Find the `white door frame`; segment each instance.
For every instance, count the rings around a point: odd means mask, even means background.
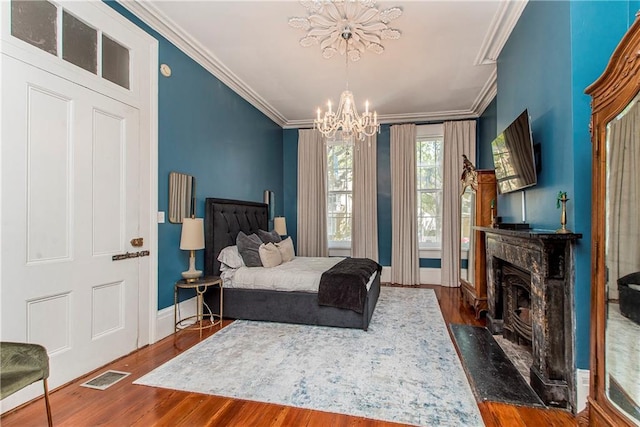
[[[158,200],[158,41],[126,18],[101,1],[72,2],[62,2],[50,1],[82,17],[90,16],[94,22],[103,22],[111,28],[110,32],[115,36],[119,32],[138,39],[145,48],[139,54],[147,57],[148,69],[146,64],[139,70],[133,69],[131,90],[127,90],[79,68],[11,36],[10,31],[10,1],[0,2],[0,49],[3,53],[48,71],[54,74],[138,108],[140,115],[140,174],[141,178],[140,199],[140,235],[145,237],[145,246],[150,252],[150,257],[140,258],[139,280],[138,349],[157,340],[158,246],[157,206]],[[0,272],[2,268],[0,255]]]

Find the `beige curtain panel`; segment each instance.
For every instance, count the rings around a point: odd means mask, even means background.
[[[460,256],[461,246],[461,224],[460,177],[462,169],[462,154],[466,154],[471,163],[476,164],[476,121],[470,121],[444,122],[443,207],[441,266],[441,286],[459,287]]]
[[[359,142],[353,153],[353,201],[352,224],[352,257],[369,258],[378,262],[378,237],[377,204],[377,135],[372,135],[363,142]]]
[[[299,130],[298,153],[298,205],[297,254],[301,256],[322,257],[328,256],[327,223],[326,192],[327,166],[327,158],[325,145],[321,134],[315,129]]]
[[[416,167],[416,126],[412,124],[391,126],[390,152],[392,199],[392,240],[391,279],[392,283],[406,285],[416,285],[420,284],[419,275],[419,257],[417,235],[417,204]]]
[[[608,145],[609,161],[608,169],[610,173],[608,194],[607,219],[608,236],[606,262],[609,270],[609,298],[618,299],[618,288],[616,284],[617,279],[626,275],[637,271],[637,267],[640,263],[640,235],[638,226],[640,207],[640,187],[637,176],[640,163],[640,101],[636,103],[623,117],[611,122]]]

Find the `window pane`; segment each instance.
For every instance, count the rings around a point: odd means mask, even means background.
[[[102,39],[102,77],[129,90],[129,71],[130,69],[129,50],[115,41],[103,34]]]
[[[417,165],[417,206],[418,238],[420,246],[437,248],[441,246],[442,201],[442,137],[423,137],[418,140],[416,145]]]
[[[36,1],[32,0],[13,0],[11,3],[11,33],[14,37],[18,38],[51,54],[57,55],[57,7],[46,1],[40,0]]]
[[[63,13],[63,59],[95,74],[97,73],[97,31],[65,11]]]
[[[343,145],[331,145],[327,147],[327,167],[328,171],[327,180],[327,215],[328,238],[329,242],[350,242],[351,238],[352,190],[353,173],[352,164],[353,155],[350,147]]]
[[[350,241],[351,237],[351,222],[352,200],[352,193],[329,193],[328,202],[328,237],[329,241]]]

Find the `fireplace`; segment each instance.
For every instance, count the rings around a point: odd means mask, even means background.
[[[547,405],[575,410],[575,396],[573,304],[574,285],[573,280],[573,243],[582,236],[578,234],[557,234],[548,231],[512,230],[481,228],[485,233],[487,269],[487,294],[488,300],[487,327],[495,334],[501,334],[507,339],[531,351],[533,361],[529,371],[531,386]]]

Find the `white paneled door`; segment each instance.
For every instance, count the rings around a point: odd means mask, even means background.
[[[114,255],[141,250],[131,245],[131,239],[139,237],[139,160],[140,150],[139,113],[137,109],[56,75],[3,54],[2,59],[2,152],[2,254],[1,337],[3,341],[25,341],[43,344],[49,352],[51,367],[51,385],[55,387],[136,349],[138,336],[139,258],[112,261]]]

